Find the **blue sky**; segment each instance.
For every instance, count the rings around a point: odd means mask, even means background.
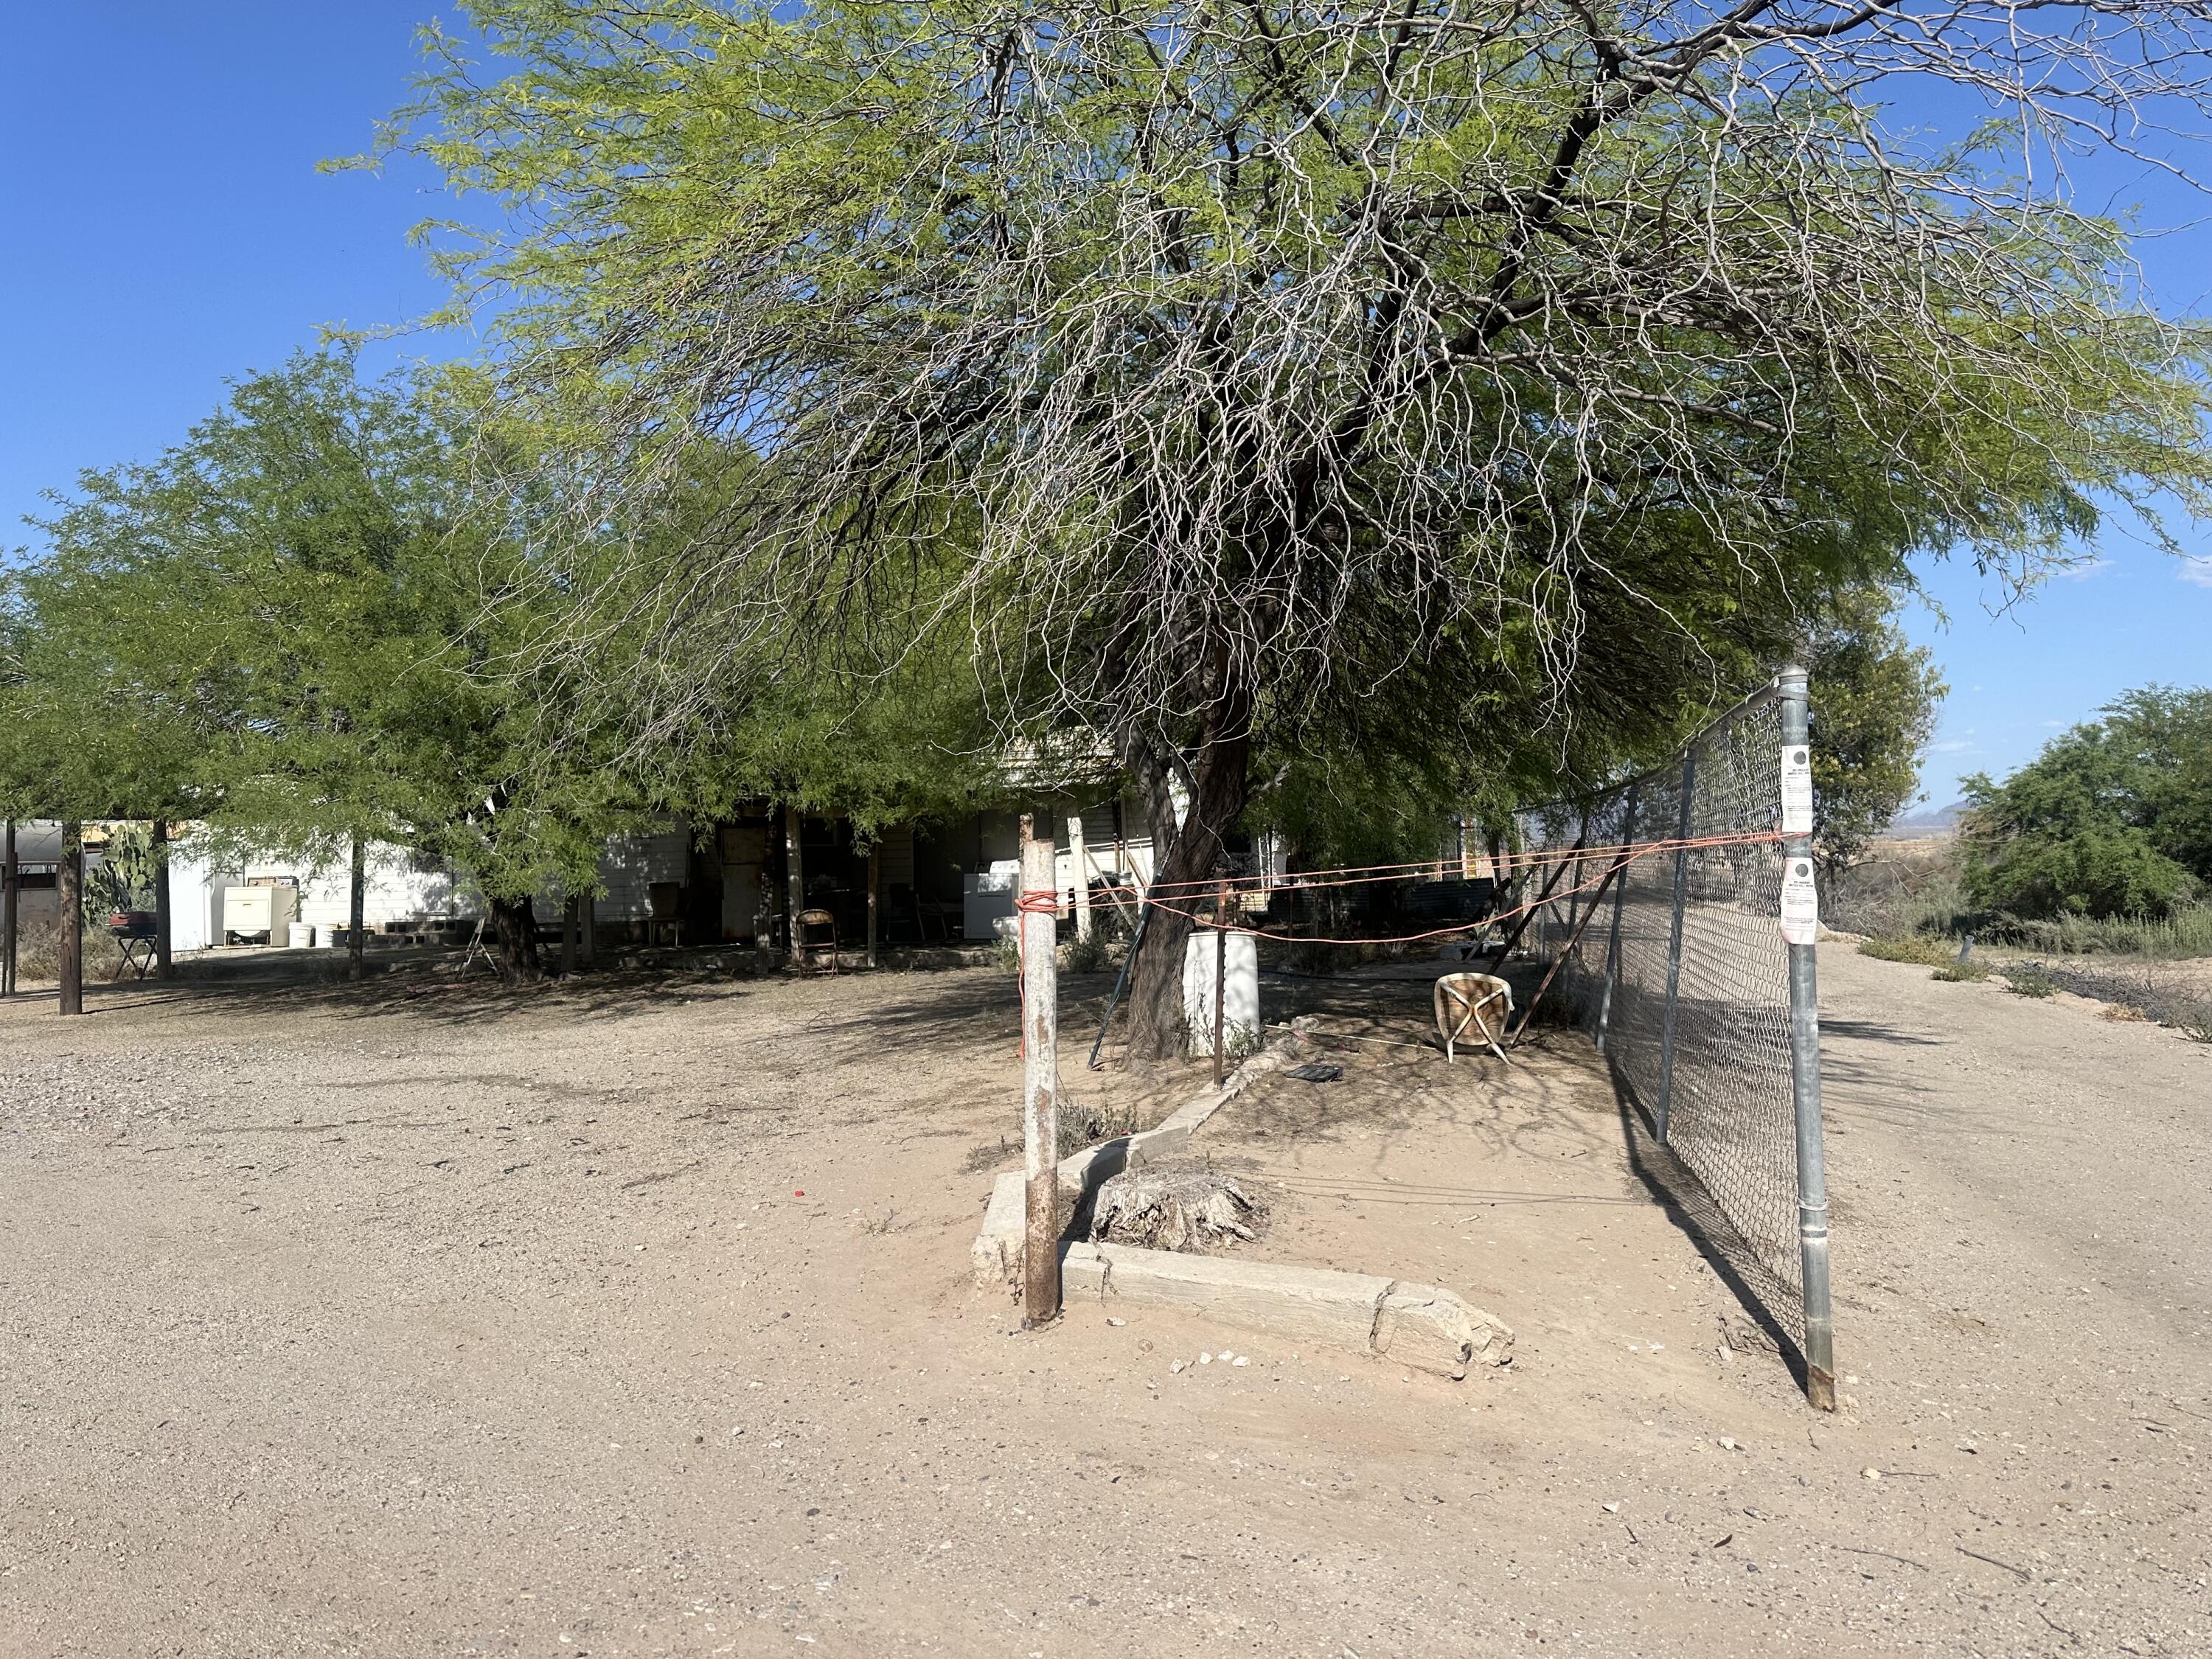
[[[68,486],[81,468],[153,456],[221,399],[225,379],[278,363],[327,325],[374,325],[419,316],[443,296],[404,232],[444,205],[423,171],[403,164],[385,175],[318,173],[319,160],[359,152],[415,69],[414,27],[445,9],[437,0],[230,0],[182,6],[171,0],[48,0],[13,7],[0,40],[0,549],[37,539],[18,523],[45,489]],[[2016,766],[2051,735],[2131,685],[2212,680],[2212,534],[2194,532],[2190,545],[2209,562],[2185,568],[2123,532],[2101,538],[2094,565],[1993,617],[2002,592],[1958,563],[1930,565],[1928,584],[1949,620],[1921,607],[1910,618],[1915,637],[1932,646],[1954,688],[1924,777],[1933,803],[1948,803],[1961,773]],[[2212,276],[2212,227],[2200,223],[2142,246],[2153,285],[2169,310],[2199,309]],[[2151,222],[2181,225],[2212,211],[2212,201],[2114,170],[2095,182],[2118,201],[2142,201]],[[467,349],[468,340],[443,336],[377,347],[370,365]]]
[[[365,149],[376,119],[402,100],[416,63],[415,24],[441,10],[437,0],[46,0],[10,6],[0,33],[0,547],[36,539],[19,522],[45,489],[69,485],[80,468],[154,456],[221,400],[225,379],[278,364],[328,324],[384,325],[421,314],[442,296],[405,231],[441,205],[422,169],[402,167],[388,176],[319,174],[319,161]],[[448,356],[466,343],[448,338],[380,349],[379,367],[402,351]]]

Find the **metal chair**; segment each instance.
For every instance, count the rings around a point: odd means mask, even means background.
[[[654,882],[648,884],[649,918],[647,925],[648,946],[665,945],[676,947],[682,943],[681,910],[683,892],[682,884],[673,882]]]
[[[839,970],[839,942],[836,918],[830,910],[810,908],[800,912],[796,948],[799,957],[799,967],[802,972],[811,971],[810,963],[825,949],[830,952],[830,972],[835,975]],[[826,927],[830,935],[826,943],[810,936],[810,930]]]

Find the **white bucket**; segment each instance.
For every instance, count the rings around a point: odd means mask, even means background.
[[[287,941],[289,948],[295,950],[306,950],[313,947],[314,930],[311,924],[295,922],[287,925]]]

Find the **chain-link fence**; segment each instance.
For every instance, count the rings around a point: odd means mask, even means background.
[[[1802,679],[1771,688],[1715,723],[1674,762],[1589,800],[1522,813],[1523,845],[1558,856],[1529,870],[1524,902],[1552,881],[1552,896],[1534,911],[1522,943],[1558,973],[1548,991],[1596,1041],[1624,1097],[1698,1183],[1711,1208],[1705,1226],[1745,1285],[1815,1366],[1826,1370],[1825,1200],[1819,1176],[1817,1057],[1812,1057],[1810,1101],[1793,1063],[1791,952],[1781,927],[1785,871],[1809,872],[1796,843],[1785,849],[1782,781],[1786,734],[1803,744]],[[1810,1190],[1820,1242],[1812,1321],[1808,1321],[1806,1218],[1800,1206]],[[1800,1114],[1811,1111],[1811,1188],[1804,1186]],[[1800,994],[1808,1006],[1813,989],[1808,944]],[[1798,1040],[1818,1034],[1807,1006]],[[1787,733],[1794,694],[1797,730]]]

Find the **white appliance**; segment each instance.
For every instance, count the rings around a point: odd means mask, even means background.
[[[985,873],[963,875],[963,937],[971,940],[988,940],[1005,935],[1008,930],[1003,924],[1015,915],[1015,896],[1019,874],[1019,860],[1010,860],[994,862]]]
[[[270,944],[283,941],[297,913],[298,892],[295,886],[248,885],[229,887],[223,891],[222,936],[224,945],[247,943]]]

